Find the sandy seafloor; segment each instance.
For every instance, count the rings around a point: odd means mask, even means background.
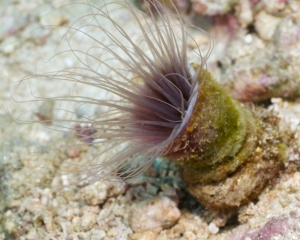
[[[300,173],[296,171],[284,171],[266,187],[257,200],[241,207],[236,216],[228,220],[228,214],[206,210],[185,192],[175,166],[168,162],[160,159],[143,175],[128,183],[101,181],[85,188],[64,188],[68,183],[68,179],[61,170],[66,160],[76,164],[97,154],[99,146],[63,147],[66,137],[61,133],[44,127],[38,124],[26,124],[16,123],[12,120],[7,111],[14,117],[31,110],[26,116],[37,120],[35,113],[40,111],[41,102],[23,103],[35,94],[46,97],[54,93],[65,96],[72,91],[80,91],[84,94],[95,95],[99,94],[95,88],[78,88],[53,81],[32,81],[30,86],[26,83],[14,84],[26,75],[47,72],[74,66],[78,66],[78,62],[70,52],[58,56],[50,61],[47,60],[56,53],[69,49],[64,40],[58,42],[66,30],[60,27],[41,27],[45,25],[61,26],[72,22],[90,11],[89,6],[75,5],[61,7],[72,1],[47,1],[43,0],[27,1],[0,1],[0,70],[1,74],[0,101],[0,124],[0,239],[150,239],[232,239],[236,240],[273,239],[300,239]],[[281,124],[291,128],[296,134],[294,138],[298,139],[300,112],[299,98],[289,101],[277,97],[271,100],[268,107],[270,111],[275,111],[282,120]],[[222,76],[216,63],[225,54],[224,39],[215,38],[215,47],[208,65],[218,78]],[[113,18],[124,22],[124,27],[138,40],[135,24],[127,13],[121,10],[113,13]],[[79,35],[74,37],[73,42],[76,46],[86,52],[95,43]],[[299,156],[294,152],[289,154],[289,161],[298,164]],[[77,115],[99,112],[101,109],[84,109]],[[194,33],[194,37],[199,43],[208,44],[203,37]],[[99,32],[98,38],[107,44],[110,42]],[[249,35],[242,45],[236,44],[235,49],[244,45],[249,41]],[[36,154],[28,154],[33,149],[37,149],[42,153]],[[244,48],[234,50],[242,56]],[[286,15],[276,16],[278,21]],[[271,33],[263,38],[273,38]],[[59,150],[48,152],[57,146]],[[191,57],[191,62],[197,60]]]

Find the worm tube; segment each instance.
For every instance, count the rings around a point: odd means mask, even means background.
[[[233,210],[257,197],[267,182],[275,176],[284,164],[286,147],[284,133],[279,132],[278,123],[278,118],[262,109],[250,110],[229,96],[225,91],[213,78],[210,73],[203,70],[198,79],[202,84],[198,91],[198,97],[190,119],[174,142],[169,152],[166,156],[174,160],[181,165],[182,178],[186,188],[201,203],[208,208],[220,210],[228,209]]]

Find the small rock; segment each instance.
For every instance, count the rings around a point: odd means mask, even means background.
[[[15,222],[8,220],[10,221],[6,221],[4,227],[5,225],[5,229],[6,229],[8,233],[12,233],[16,230],[17,226]]]
[[[175,223],[179,218],[181,214],[179,210],[176,205],[176,203],[167,197],[156,197],[154,198],[145,200],[134,204],[129,215],[129,223],[134,232],[143,232],[153,230],[159,228],[165,229],[170,227],[175,224]]]
[[[74,146],[69,146],[67,149],[67,153],[68,157],[73,158],[77,157],[81,154],[80,153],[79,149]]]
[[[81,189],[80,190],[79,192],[80,198],[84,199],[87,203],[87,204],[95,206],[96,205],[103,203],[107,197],[107,191],[109,186],[104,182],[102,180],[91,185],[85,187]]]
[[[92,234],[91,239],[94,240],[99,240],[105,238],[106,234],[106,232],[102,230],[93,229],[91,230]]]
[[[158,234],[152,231],[147,231],[145,232],[135,233],[131,235],[130,239],[133,240],[154,240],[156,237],[157,235]]]
[[[55,103],[53,100],[46,100],[48,101],[44,101],[41,106],[40,106],[38,111],[35,113],[38,118],[41,122],[43,124],[50,125],[52,124],[53,116],[53,111]]]
[[[16,45],[17,39],[14,37],[11,37],[7,38],[2,42],[0,50],[3,54],[8,55],[12,54],[15,50],[16,49]]]
[[[184,234],[184,239],[188,240],[192,240],[196,239],[196,235],[192,232],[190,231],[186,231]]]
[[[53,217],[51,212],[49,211],[44,211],[43,214],[43,221],[45,225],[45,227],[48,233],[52,232],[53,230]]]
[[[62,26],[63,25],[67,23],[68,23],[68,19],[67,16],[59,14],[51,14],[47,17],[43,17],[41,18],[41,22],[44,26],[45,25]]]
[[[35,198],[29,197],[25,199],[24,199],[21,204],[20,208],[20,212],[22,212],[26,210],[31,213],[34,214],[37,212],[45,209],[45,206],[41,204],[41,203],[38,198]]]
[[[257,31],[260,37],[265,40],[272,40],[273,37],[276,29],[278,25],[281,20],[282,19],[268,14],[264,11],[260,11],[255,17],[255,28]]]
[[[238,11],[237,16],[239,20],[239,21],[243,27],[245,27],[252,23],[253,19],[253,13],[251,7],[250,1],[248,0],[241,0],[239,4],[239,10],[241,11]]]
[[[284,1],[278,0],[262,0],[263,8],[270,14],[277,14],[282,11],[286,7],[287,1],[283,0]]]
[[[87,231],[93,228],[93,227],[96,223],[96,221],[97,215],[90,212],[84,212],[83,216],[81,218],[81,225],[80,223],[81,228],[85,231]]]
[[[208,227],[209,232],[213,234],[217,234],[219,231],[219,229],[214,222],[211,222]]]
[[[203,35],[200,35],[200,34],[194,37],[194,38],[189,40],[188,45],[189,47],[193,49],[197,49],[200,46],[207,45],[209,44],[209,40],[207,36]]]
[[[192,7],[193,11],[195,14],[204,15],[210,16],[221,15],[228,13],[232,10],[235,5],[237,1],[235,0],[228,0],[216,1],[196,0],[192,0]]]
[[[110,239],[113,237],[116,237],[118,234],[118,230],[115,228],[110,229],[107,233],[107,235],[109,238]],[[113,238],[115,239],[117,238]]]

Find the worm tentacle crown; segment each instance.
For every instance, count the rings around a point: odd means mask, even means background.
[[[187,48],[187,41],[194,41],[189,33],[188,24],[178,13],[161,13],[162,5],[154,0],[149,9],[150,17],[138,10],[127,2],[115,2],[105,4],[101,7],[89,6],[91,13],[80,18],[69,27],[64,35],[69,47],[69,50],[80,63],[82,67],[71,67],[59,71],[30,76],[24,80],[38,78],[50,81],[56,80],[71,83],[77,90],[81,86],[88,86],[94,88],[94,93],[98,91],[102,97],[81,95],[57,96],[43,99],[58,102],[69,102],[80,104],[81,108],[88,105],[102,106],[101,113],[78,119],[76,111],[65,110],[72,117],[61,119],[56,119],[54,127],[61,127],[61,131],[71,132],[76,137],[68,144],[75,144],[76,138],[87,143],[106,145],[99,154],[99,158],[107,158],[99,163],[96,157],[88,164],[83,165],[80,171],[79,185],[107,178],[111,179],[120,177],[125,179],[134,177],[143,172],[153,161],[158,156],[164,156],[170,151],[175,140],[180,134],[191,117],[198,95],[198,90],[201,86],[199,78],[212,48],[212,41],[206,32],[191,25],[207,36],[208,44],[206,54],[201,53],[200,47],[193,50],[198,56],[200,67],[196,69],[188,63]],[[114,18],[114,14],[121,9],[127,18],[135,22],[134,34],[141,35],[140,39],[135,39],[131,29],[126,28],[125,24]],[[72,44],[72,40],[78,36],[89,39],[94,44],[85,51]],[[101,31],[105,38],[98,40],[97,35],[87,28],[93,27]],[[63,127],[66,122],[72,122],[73,126]],[[68,51],[64,51],[55,55],[56,57]],[[86,19],[87,23],[80,26]]]

